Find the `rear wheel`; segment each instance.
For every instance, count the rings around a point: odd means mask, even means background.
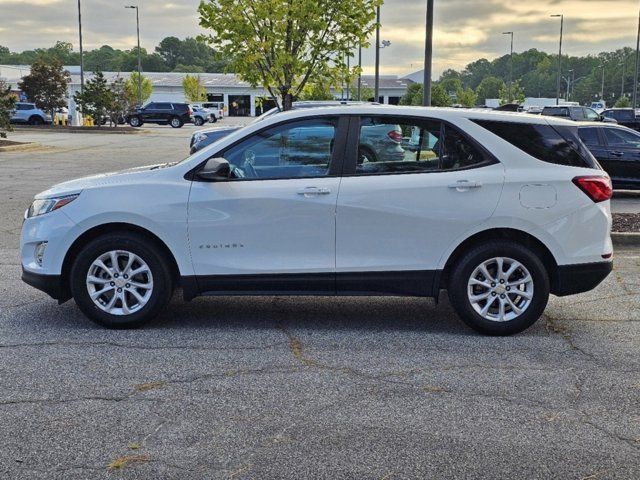
[[[212,123],[216,123],[218,120],[216,116],[214,115],[213,114],[211,121]]]
[[[174,128],[180,128],[184,125],[183,124],[182,120],[178,117],[172,117],[169,123],[170,123],[171,127]]]
[[[128,232],[104,235],[92,241],[80,251],[71,269],[71,288],[74,299],[84,314],[93,321],[108,328],[132,328],[139,327],[159,314],[169,301],[173,291],[173,283],[167,259],[156,246],[145,238]]]
[[[509,335],[521,332],[535,323],[543,313],[548,301],[550,287],[548,274],[542,262],[535,252],[515,242],[501,240],[477,246],[461,257],[452,270],[448,287],[450,302],[462,320],[473,329],[488,335]]]
[[[34,115],[29,118],[29,124],[34,125],[42,125],[44,124],[44,120],[40,116],[36,115]]]

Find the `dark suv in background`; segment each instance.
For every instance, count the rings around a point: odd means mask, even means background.
[[[616,121],[620,125],[640,131],[640,120],[636,116],[635,109],[629,108],[611,108],[603,111],[602,115],[606,118],[612,119]]]
[[[603,122],[601,121],[616,123],[615,120],[604,117],[600,115],[594,110],[588,107],[578,106],[561,105],[559,106],[545,106],[542,111],[541,114],[545,116],[551,116],[569,119],[575,121],[584,121]]]
[[[186,123],[191,123],[192,110],[189,104],[183,103],[155,102],[151,102],[145,106],[137,109],[127,116],[127,122],[133,127],[139,127],[145,123],[155,123],[161,125],[170,125],[174,128],[180,128]]]

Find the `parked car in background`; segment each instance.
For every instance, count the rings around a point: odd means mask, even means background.
[[[606,103],[604,100],[599,100],[601,101],[596,101],[591,103],[590,108],[591,108],[599,114],[601,113],[607,108]]]
[[[224,102],[204,102],[197,105],[210,110],[214,112],[218,121],[224,118]]]
[[[191,118],[193,123],[197,126],[201,126],[206,123],[216,123],[217,119],[213,111],[202,107],[198,105],[191,105],[192,110],[192,114]]]
[[[542,110],[541,114],[544,116],[552,116],[577,121],[607,122],[612,123],[617,123],[614,119],[604,117],[591,108],[590,107],[559,105],[561,106],[545,106]]]
[[[242,127],[217,128],[213,128],[209,130],[202,130],[195,133],[191,136],[190,143],[190,155],[222,138],[227,135],[240,129]],[[338,106],[378,105],[377,103],[365,102],[329,101],[301,101],[297,102],[293,102],[292,110],[308,109],[315,108]],[[253,123],[262,121],[276,114],[281,113],[281,111],[278,107],[274,107],[255,119]]]
[[[611,177],[614,189],[640,189],[640,133],[624,126],[583,124],[578,127],[580,138],[599,162],[603,168]]]
[[[606,118],[615,120],[618,124],[635,130],[640,130],[640,120],[636,116],[635,109],[631,108],[613,108],[602,111],[602,115]]]
[[[52,120],[51,116],[40,109],[36,107],[36,105],[32,103],[21,102],[17,102],[11,115],[10,119],[10,123],[17,124],[25,124],[34,125],[51,124]]]
[[[127,116],[127,122],[133,127],[139,127],[146,123],[153,123],[161,125],[170,125],[174,128],[180,128],[186,123],[191,123],[192,110],[189,104],[183,103],[155,102],[151,102],[145,106],[137,109]]]
[[[594,289],[612,270],[610,180],[580,140],[575,124],[554,118],[470,110],[362,106],[286,112],[253,124],[182,161],[65,182],[37,195],[25,215],[21,239],[22,280],[63,302],[73,298],[86,317],[109,328],[133,328],[151,320],[166,308],[175,288],[181,287],[186,301],[200,295],[400,295],[438,298],[441,290],[448,290],[451,305],[466,324],[487,335],[510,335],[528,328],[542,316],[550,294],[570,295]],[[420,142],[399,161],[377,154],[373,161],[360,162],[359,144],[384,145],[391,131],[408,135],[418,129]],[[294,140],[292,148],[279,142],[283,136]]]

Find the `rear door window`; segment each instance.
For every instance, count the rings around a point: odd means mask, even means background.
[[[599,136],[597,128],[593,127],[589,127],[585,128],[579,128],[578,132],[581,139],[587,146],[600,146],[600,141]]]
[[[487,120],[475,120],[473,121],[536,159],[546,162],[561,165],[599,169],[597,162],[593,156],[584,145],[577,133],[578,128],[554,125],[533,124]]]

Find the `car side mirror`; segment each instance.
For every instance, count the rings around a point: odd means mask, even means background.
[[[229,179],[231,175],[231,168],[229,163],[226,159],[219,157],[209,159],[203,168],[196,173],[196,177],[201,180],[210,182],[225,181]]]

